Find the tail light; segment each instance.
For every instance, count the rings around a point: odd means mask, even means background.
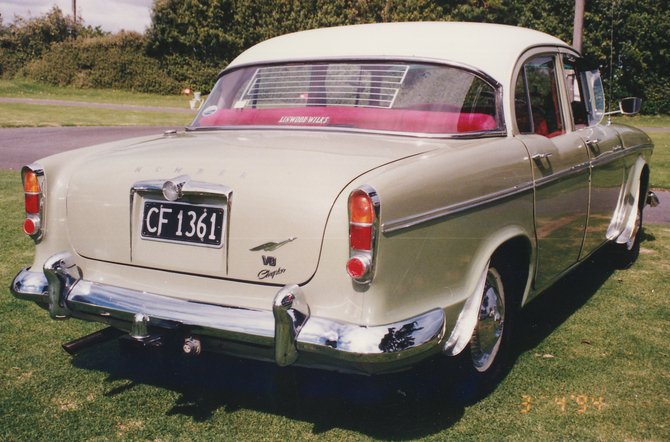
[[[42,167],[36,164],[32,164],[22,169],[22,178],[24,189],[24,195],[26,218],[23,224],[23,229],[26,234],[37,240],[41,238],[43,233],[44,197],[44,173]]]
[[[349,197],[349,235],[350,257],[347,263],[347,273],[357,282],[363,284],[371,282],[374,272],[375,252],[379,222],[380,201],[376,192],[372,187],[366,185],[354,190]]]

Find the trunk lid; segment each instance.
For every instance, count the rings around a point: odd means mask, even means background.
[[[348,183],[365,172],[405,157],[434,149],[440,145],[410,138],[356,134],[297,131],[226,131],[209,133],[188,133],[173,137],[139,142],[93,155],[85,160],[71,178],[67,199],[69,236],[76,252],[87,258],[116,263],[260,283],[280,284],[305,282],[312,276],[318,264],[323,233],[333,203]],[[211,215],[218,205],[226,211],[227,218],[223,227],[223,240],[220,246],[164,241],[142,237],[142,227],[146,230],[145,213],[150,210],[145,201],[156,201],[153,206],[168,205],[161,192],[130,192],[138,183],[161,182],[185,175],[198,183],[232,191],[229,206],[225,197],[183,198],[187,204],[205,204]],[[202,210],[189,218],[190,206],[171,206],[173,216],[183,208],[183,231],[195,231],[189,220],[201,217]],[[155,231],[160,221],[157,207],[150,216],[149,227]],[[203,233],[209,228],[209,215],[202,215]]]

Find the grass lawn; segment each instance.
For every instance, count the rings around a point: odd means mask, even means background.
[[[0,97],[71,101],[130,105],[160,107],[188,108],[187,98],[185,95],[177,96],[132,92],[123,90],[97,89],[85,89],[70,87],[61,87],[48,85],[24,79],[17,79],[13,80],[0,80]]]
[[[121,110],[98,108],[0,102],[0,128],[55,126],[153,126],[157,125],[174,126],[190,125],[196,114]],[[0,97],[54,100],[144,106],[188,109],[187,96],[167,96],[156,94],[138,93],[120,90],[98,89],[79,89],[46,85],[26,80],[0,80]]]
[[[14,103],[6,103],[0,102],[0,128],[23,127],[88,126],[183,126],[190,124],[193,120],[196,114],[110,109],[69,106]]]
[[[655,148],[651,159],[650,168],[651,169],[650,184],[651,188],[670,189],[670,132],[664,131],[648,131],[649,136],[652,138]]]
[[[670,441],[670,264],[670,227],[646,226],[639,259],[627,270],[617,270],[607,263],[608,247],[563,280],[557,287],[529,305],[520,318],[515,348],[516,362],[508,376],[490,395],[474,403],[462,400],[468,396],[468,379],[442,365],[429,363],[405,374],[370,377],[351,376],[297,368],[280,369],[269,364],[207,354],[192,360],[157,351],[137,353],[121,349],[116,341],[69,356],[59,346],[103,327],[75,320],[54,322],[36,305],[15,299],[7,288],[17,272],[32,262],[33,244],[21,231],[23,216],[21,186],[18,171],[0,171],[0,346],[0,440],[137,441],[374,441],[397,440],[442,441]]]
[[[637,127],[662,128],[670,128],[670,116],[666,115],[653,115],[649,116],[643,115],[638,115],[634,116],[612,116],[612,122],[625,124]]]

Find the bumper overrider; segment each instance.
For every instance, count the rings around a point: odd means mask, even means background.
[[[204,350],[206,342],[212,342],[212,348],[239,356],[275,361],[279,366],[298,365],[367,374],[400,370],[440,350],[439,345],[445,333],[445,313],[440,307],[415,317],[392,324],[366,327],[312,316],[303,291],[298,285],[290,284],[279,289],[269,310],[257,310],[196,302],[84,280],[73,258],[67,251],[51,256],[44,264],[43,272],[33,272],[27,267],[15,277],[10,290],[16,298],[35,302],[47,307],[53,319],[76,318],[103,323],[126,332],[139,341],[149,340],[152,336],[170,333],[202,339]]]

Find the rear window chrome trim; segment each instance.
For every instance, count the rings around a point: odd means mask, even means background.
[[[476,131],[452,134],[444,133],[399,132],[393,131],[366,129],[362,129],[339,126],[320,127],[300,126],[199,126],[201,127],[188,126],[184,127],[186,132],[195,133],[200,132],[205,133],[219,131],[251,131],[255,130],[264,131],[307,131],[330,132],[342,132],[349,133],[407,137],[433,139],[466,139],[496,137],[508,137],[507,128],[503,125],[501,128],[489,131]]]

